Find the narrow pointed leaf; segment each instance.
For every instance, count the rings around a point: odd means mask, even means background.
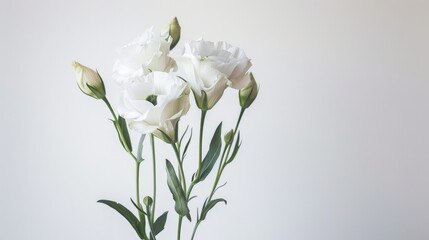
[[[153,234],[155,236],[161,232],[164,229],[168,214],[168,211],[167,211],[162,214],[162,215],[157,218],[153,225],[153,230],[152,228]]]
[[[189,125],[188,125],[185,130],[181,137],[179,142],[179,146],[181,146],[183,139],[187,132],[189,128]]]
[[[193,196],[189,198],[188,201],[189,202],[193,199],[197,197],[198,196]]]
[[[110,207],[114,209],[124,217],[131,225],[137,233],[141,239],[143,239],[145,234],[144,233],[145,231],[144,226],[142,226],[140,222],[134,214],[125,207],[119,203],[113,201],[107,200],[99,200],[98,202],[105,204]]]
[[[182,162],[185,157],[189,146],[189,145],[191,141],[193,132],[191,128],[191,130],[189,140],[187,142],[183,151],[182,158]]]
[[[203,220],[206,218],[207,214],[216,204],[220,202],[225,202],[223,203],[227,204],[227,201],[225,199],[219,198],[220,199],[216,199],[212,200],[206,204],[203,210],[202,210],[200,219]]]
[[[187,200],[186,202],[185,194],[183,190],[175,172],[174,168],[170,162],[170,161],[166,160],[167,182],[169,188],[173,196],[173,198],[175,202],[175,209],[177,213],[181,216],[185,216],[189,213],[189,209],[187,205]]]
[[[215,194],[217,191],[217,190],[223,187],[228,183],[226,181],[225,183],[217,187],[214,192]]]
[[[216,162],[219,157],[221,151],[222,143],[221,131],[222,129],[222,121],[218,126],[214,134],[210,143],[209,149],[202,163],[202,170],[201,175],[199,180],[202,181],[208,176]]]
[[[130,198],[131,201],[134,206],[137,210],[145,215],[147,215],[147,214],[141,207],[137,206],[137,204],[133,201],[134,200]]]

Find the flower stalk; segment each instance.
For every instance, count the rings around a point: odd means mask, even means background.
[[[204,125],[207,111],[205,110],[201,110],[200,128],[199,143],[199,154],[198,167],[196,179],[198,179],[199,180],[201,176],[202,160],[202,149],[203,141]]]
[[[153,169],[153,202],[151,216],[151,221],[154,222],[155,211],[156,207],[156,192],[157,188],[156,173],[156,162],[155,145],[154,136],[152,133],[150,136],[150,140],[152,151]]]

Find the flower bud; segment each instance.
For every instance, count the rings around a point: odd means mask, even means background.
[[[231,130],[227,132],[224,136],[224,140],[226,145],[229,145],[232,141],[232,139],[234,132],[232,128]]]
[[[152,205],[153,201],[151,197],[150,196],[146,196],[143,200],[143,202],[146,206],[150,207]]]
[[[81,91],[87,95],[93,97],[97,99],[103,99],[105,96],[105,89],[104,84],[99,74],[95,71],[75,61],[71,63],[73,67],[74,68],[78,85]]]
[[[166,39],[171,36],[172,40],[170,47],[170,50],[174,48],[177,44],[180,39],[181,29],[181,28],[178,22],[177,17],[175,17],[175,18],[171,20],[169,24],[164,30],[164,34],[163,34],[166,38]]]
[[[253,102],[256,99],[259,89],[255,80],[252,73],[249,73],[244,76],[245,78],[249,78],[249,82],[246,87],[243,88],[239,90],[239,96],[240,106],[243,108],[248,108]]]

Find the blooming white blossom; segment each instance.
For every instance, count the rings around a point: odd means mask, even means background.
[[[176,65],[174,60],[169,56],[170,46],[173,40],[172,38],[166,38],[154,32],[153,27],[151,27],[140,36],[118,50],[118,58],[115,63],[113,69],[113,76],[119,84],[131,82],[142,76],[154,71],[168,72],[175,68]]]
[[[126,119],[130,128],[141,133],[153,133],[160,138],[165,140],[165,136],[160,131],[164,132],[169,138],[174,140],[175,134],[174,128],[179,118],[187,113],[190,107],[189,98],[190,91],[186,82],[171,74],[163,72],[152,72],[147,75],[141,77],[126,86],[119,99],[118,107],[118,111],[121,116]]]
[[[240,89],[244,87],[249,83],[245,75],[252,64],[242,49],[233,46],[225,42],[211,42],[200,39],[186,44],[184,52],[181,56],[175,57],[178,64],[182,67],[186,74],[186,78],[192,89],[196,98],[198,106],[203,109],[211,109],[222,96],[225,89],[229,86],[236,89]]]

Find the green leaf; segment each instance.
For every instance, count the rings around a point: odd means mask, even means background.
[[[144,225],[142,225],[135,215],[125,207],[122,205],[116,202],[108,200],[99,200],[98,202],[105,204],[114,209],[124,217],[131,225],[137,233],[141,240],[142,238],[143,240],[145,233],[145,229]]]
[[[201,212],[200,220],[204,220],[206,218],[207,214],[216,204],[220,202],[225,202],[223,203],[227,204],[227,201],[224,199],[220,198],[218,199],[214,199],[207,203],[207,202],[204,203],[203,208]]]
[[[134,199],[130,198],[131,201],[134,206],[135,207],[136,207],[139,212],[145,215],[148,215],[141,207],[137,206],[137,204],[132,200]]]
[[[179,142],[179,146],[183,145],[182,144],[183,139],[187,132],[189,128],[189,125],[188,125],[185,130],[181,137]]]
[[[119,139],[122,145],[127,152],[132,152],[132,146],[128,130],[127,125],[125,119],[120,116],[118,116],[118,120],[117,121],[113,121],[118,134]]]
[[[143,146],[144,141],[146,134],[142,134],[139,141],[137,153],[137,158],[139,162],[142,162],[144,160],[142,156]]]
[[[240,134],[240,132],[238,132],[238,134],[235,146],[234,145],[234,149],[231,155],[231,156],[226,163],[228,164],[232,162],[235,158],[241,145]]]
[[[157,218],[153,225],[153,227],[152,232],[154,236],[155,236],[161,232],[164,229],[168,214],[168,210],[161,215],[161,216]]]
[[[217,191],[217,190],[223,187],[228,183],[226,181],[225,183],[217,187],[214,192],[215,194]]]
[[[189,212],[189,208],[188,208],[186,199],[184,191],[182,188],[180,183],[175,172],[174,168],[170,162],[166,158],[167,183],[169,188],[173,196],[173,198],[175,202],[175,209],[177,213],[181,216],[186,216]]]
[[[191,128],[190,136],[189,139],[186,144],[182,154],[182,162],[185,157],[189,146],[189,145],[191,141],[193,132]]]
[[[214,134],[210,143],[209,149],[202,163],[202,168],[201,175],[199,181],[203,181],[209,174],[213,168],[220,154],[222,145],[221,131],[222,127],[222,121],[218,126]]]

